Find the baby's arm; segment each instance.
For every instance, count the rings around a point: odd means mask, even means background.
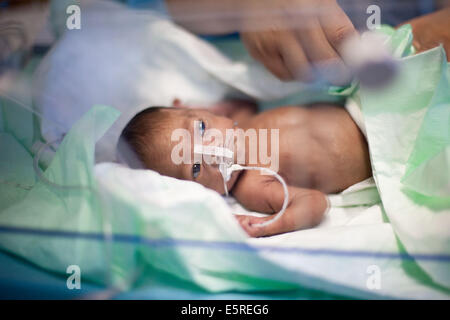
[[[289,195],[289,201],[287,209],[281,218],[275,222],[265,226],[258,226],[257,224],[274,218],[276,216],[259,217],[244,215],[237,215],[236,217],[246,232],[251,236],[255,237],[268,236],[313,227],[320,223],[327,208],[327,203],[326,196],[321,192],[316,190],[299,188],[290,186],[288,187]],[[277,213],[281,210],[284,199],[284,194],[282,185],[275,179],[271,177],[248,172],[252,176],[246,176],[233,190],[233,194],[240,203],[248,210],[271,214]]]

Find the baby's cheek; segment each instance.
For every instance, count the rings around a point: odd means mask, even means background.
[[[223,184],[223,180],[220,174],[216,175],[215,174],[211,174],[211,172],[205,172],[202,176],[199,182],[200,183],[207,188],[214,190],[220,194],[224,194],[225,193]]]

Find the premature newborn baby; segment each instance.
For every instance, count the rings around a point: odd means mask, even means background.
[[[194,133],[199,131],[202,136],[209,129],[218,129],[225,138],[227,130],[246,132],[252,128],[256,133],[261,129],[267,129],[268,135],[257,137],[256,155],[263,138],[267,140],[266,154],[272,152],[271,159],[276,155],[278,173],[282,176],[288,185],[289,197],[288,207],[279,220],[267,225],[259,225],[272,218],[271,214],[279,212],[283,205],[284,195],[282,184],[273,176],[261,174],[257,171],[234,171],[227,183],[227,189],[247,210],[270,214],[266,217],[259,217],[243,215],[236,216],[244,230],[250,235],[255,237],[272,235],[312,227],[320,223],[328,205],[325,194],[339,192],[354,184],[371,176],[371,168],[367,144],[363,135],[346,110],[339,106],[328,104],[319,104],[308,107],[290,106],[281,107],[254,115],[245,108],[227,108],[237,112],[222,112],[222,116],[203,109],[181,107],[166,108],[160,107],[152,107],[141,112],[132,119],[122,133],[122,140],[128,144],[145,167],[174,178],[195,181],[224,195],[224,183],[218,164],[209,164],[204,161],[176,164],[173,160],[173,150],[179,143],[179,137],[174,141],[172,134],[176,129],[184,129],[191,134],[188,143],[192,144],[187,149],[194,153]],[[233,148],[244,146],[245,157],[240,159],[239,164],[269,168],[272,163],[259,159],[251,159],[255,146],[251,143],[250,135],[236,135],[233,139]],[[272,129],[278,129],[277,140],[271,139]],[[236,158],[239,153],[234,149],[234,163],[238,163]],[[202,144],[215,144],[214,138]]]

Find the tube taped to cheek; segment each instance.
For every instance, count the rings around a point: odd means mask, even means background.
[[[287,186],[283,178],[276,172],[268,168],[262,167],[246,166],[242,166],[238,164],[233,164],[234,156],[234,152],[230,149],[217,146],[205,146],[197,144],[194,147],[194,154],[201,155],[211,155],[216,156],[219,161],[219,170],[223,179],[225,193],[228,197],[228,190],[227,183],[231,178],[231,176],[234,171],[249,170],[253,170],[272,175],[282,184],[284,193],[284,201],[281,209],[274,218],[259,224],[254,225],[262,227],[273,223],[280,219],[286,210],[289,199],[289,194]]]
[[[234,153],[233,151],[227,148],[225,148],[217,146],[206,146],[198,144],[194,145],[194,153],[196,154],[211,155],[215,156],[219,158],[226,158],[233,159]]]

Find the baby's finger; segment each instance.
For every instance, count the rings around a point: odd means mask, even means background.
[[[252,237],[256,237],[269,236],[286,232],[293,231],[293,229],[289,228],[281,219],[267,225],[261,225],[261,224],[270,220],[276,216],[272,215],[271,216],[263,217],[247,216],[247,218],[242,220],[241,225],[248,234]]]
[[[262,232],[264,231],[260,228],[256,228],[253,226],[255,223],[262,222],[262,220],[260,219],[266,219],[252,216],[248,215],[235,215],[236,220],[237,219],[241,226],[248,235],[252,237],[259,237],[264,235]]]

